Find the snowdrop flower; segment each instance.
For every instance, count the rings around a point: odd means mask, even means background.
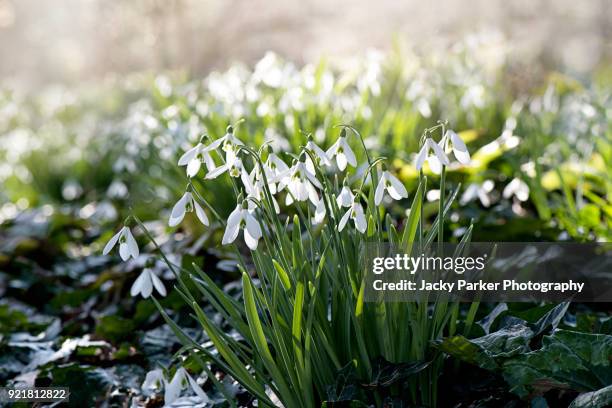
[[[162,282],[157,276],[149,267],[145,268],[134,282],[131,288],[130,293],[133,298],[141,294],[143,298],[148,298],[152,293],[154,287],[161,296],[166,296],[167,292]]]
[[[139,249],[137,244],[130,230],[127,226],[124,226],[119,232],[112,237],[106,245],[103,250],[103,255],[107,255],[119,241],[119,253],[123,261],[127,261],[131,257],[135,259],[139,256]]]
[[[323,196],[321,198],[316,205],[315,212],[314,216],[312,220],[313,224],[318,224],[322,223],[325,217],[326,213],[326,209]]]
[[[393,175],[389,172],[385,170],[383,172],[376,189],[374,201],[375,205],[379,205],[382,201],[385,190],[395,200],[399,200],[403,198],[407,198],[408,194],[406,189],[404,185]]]
[[[456,159],[462,164],[466,165],[470,163],[470,154],[465,144],[455,131],[447,130],[438,145],[439,145],[446,154],[447,148],[451,149]],[[433,155],[428,158],[428,162],[433,173],[441,174],[442,164],[436,155]]]
[[[246,175],[243,179],[243,183],[245,190],[247,194],[247,198],[253,198],[259,201],[265,196],[264,183],[262,179],[257,177],[258,172],[256,172],[253,170],[250,175]],[[271,196],[275,210],[278,215],[280,212],[280,208],[276,199],[273,195]],[[248,199],[248,207],[249,211],[253,212],[257,204],[252,201]],[[276,185],[273,183],[269,183],[268,185],[271,194],[276,194]]]
[[[162,369],[156,369],[150,371],[146,374],[145,379],[141,387],[142,390],[148,390],[159,391],[163,388],[165,381]]]
[[[425,160],[427,159],[433,172],[436,168],[436,164],[441,163],[445,165],[449,165],[449,160],[441,147],[431,138],[427,138],[416,158],[416,169],[420,171],[421,170]],[[433,151],[434,155],[430,155],[430,150]],[[433,156],[436,159],[432,159]]]
[[[271,151],[269,151],[268,157],[264,165],[273,173],[273,178],[277,178],[282,175],[288,172],[289,168],[287,164],[274,153]],[[268,173],[266,173],[266,177],[268,177]]]
[[[186,212],[191,212],[195,209],[197,217],[203,225],[208,226],[209,222],[208,218],[204,210],[194,198],[191,192],[187,191],[182,197],[174,206],[171,213],[169,221],[169,226],[173,227],[179,224],[184,218]]]
[[[214,179],[227,171],[230,175],[230,176],[235,178],[239,177],[243,174],[244,170],[242,160],[238,157],[237,153],[232,149],[234,148],[229,148],[226,152],[226,158],[224,164],[209,172],[205,177],[205,179]]]
[[[350,207],[352,204],[355,198],[353,194],[348,186],[344,185],[340,193],[336,199],[336,201],[339,207]]]
[[[320,183],[312,173],[307,168],[304,161],[298,161],[280,181],[278,188],[279,191],[287,187],[290,193],[287,197],[286,204],[289,205],[295,200],[300,201],[306,201],[308,198],[314,205],[318,205],[319,199],[318,194],[315,187],[321,189],[322,187]]]
[[[514,195],[518,200],[523,202],[528,200],[530,190],[528,186],[525,182],[518,178],[514,178],[511,182],[507,184],[502,193],[504,198],[508,199]]]
[[[236,207],[228,217],[226,229],[221,244],[226,245],[235,241],[241,229],[244,229],[244,238],[245,242],[250,249],[253,250],[257,249],[259,239],[262,237],[262,231],[258,222],[255,218],[249,211],[245,200],[242,204],[238,204]]]
[[[202,402],[208,402],[209,398],[208,397],[197,383],[187,372],[183,367],[178,368],[170,382],[166,384],[164,396],[164,401],[165,405],[169,405],[178,399],[183,389],[189,386]]]
[[[494,182],[491,180],[486,180],[481,184],[473,183],[468,186],[465,191],[462,195],[460,199],[460,204],[464,205],[473,200],[478,198],[484,207],[489,207],[491,204],[491,199],[489,194],[494,188]]]
[[[335,157],[338,168],[342,171],[344,171],[348,163],[353,167],[357,166],[356,158],[354,153],[346,140],[345,134],[344,129],[337,141],[327,150],[326,154],[330,161]]]
[[[212,142],[209,146],[209,150],[215,149],[221,146],[223,151],[233,150],[235,146],[240,146],[244,144],[233,135],[233,126],[228,126],[226,130],[226,134],[222,137]]]
[[[452,130],[448,129],[446,132],[440,144],[444,147],[447,142],[452,150],[455,157],[460,163],[465,165],[470,163],[470,155],[468,150],[465,144],[458,134]]]
[[[326,152],[313,142],[312,136],[308,136],[308,141],[305,147],[305,149],[313,153],[322,165],[327,166],[331,166],[331,161]],[[309,156],[307,156],[306,165],[309,171],[314,174],[316,173],[315,171],[314,164]]]
[[[353,220],[356,228],[359,232],[364,233],[367,227],[367,223],[363,208],[357,201],[353,201],[349,209],[342,217],[339,223],[338,227],[338,231],[342,231],[348,222],[349,218]]]
[[[209,153],[211,149],[210,146],[206,147],[200,142],[194,147],[183,154],[178,161],[179,166],[186,166],[186,172],[189,177],[194,177],[199,171],[203,162],[206,166],[208,171],[212,171],[217,167],[212,157]]]

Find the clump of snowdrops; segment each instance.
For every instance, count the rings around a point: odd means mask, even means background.
[[[363,382],[372,381],[374,360],[381,358],[391,363],[410,363],[409,376],[403,385],[392,391],[416,403],[435,406],[442,356],[430,346],[431,341],[458,332],[459,305],[441,297],[420,303],[364,302],[364,267],[361,255],[365,241],[388,242],[408,250],[417,244],[421,249],[443,239],[444,219],[460,187],[447,191],[444,174],[452,158],[463,164],[470,163],[469,152],[460,137],[443,122],[424,131],[414,163],[420,173],[418,188],[410,193],[388,167],[386,157],[371,157],[358,130],[344,124],[332,130],[340,135],[326,150],[311,139],[297,152],[274,152],[267,143],[256,149],[239,141],[230,125],[225,135],[215,140],[206,137],[180,157],[177,165],[184,166],[188,182],[185,192],[172,209],[168,226],[175,227],[191,212],[206,226],[217,224],[223,228],[222,244],[233,247],[242,273],[242,297],[238,299],[226,294],[201,268],[182,269],[169,261],[142,222],[133,215],[103,250],[107,254],[118,243],[121,258],[139,257],[139,249],[129,227],[135,225],[150,239],[177,279],[176,289],[191,307],[199,323],[210,339],[213,347],[206,347],[196,342],[171,319],[154,297],[166,295],[166,288],[150,268],[145,268],[132,287],[132,295],[151,296],[164,318],[201,366],[207,377],[227,393],[211,373],[210,364],[214,365],[235,379],[264,406],[317,407],[328,398],[328,388],[334,386],[339,370],[350,370]],[[193,180],[202,176],[205,181],[226,176],[232,181],[236,199],[235,209],[226,217],[214,210],[202,196]],[[426,162],[439,175],[439,211],[432,224],[427,224],[423,216],[423,204],[428,182],[421,169]],[[166,405],[177,399],[182,388],[190,384],[197,397],[204,398],[197,382],[180,370],[179,380],[168,380],[157,371],[150,376],[166,387]],[[229,335],[203,311],[203,301],[209,302],[238,335]],[[385,211],[386,205],[406,206],[406,219],[394,221]],[[478,304],[473,303],[460,328],[469,332]],[[375,389],[367,399],[381,406],[382,397]],[[363,149],[366,163],[358,163],[354,149]],[[469,240],[471,228],[462,239]]]

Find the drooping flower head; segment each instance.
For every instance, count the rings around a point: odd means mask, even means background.
[[[110,239],[106,245],[103,250],[103,255],[107,255],[111,251],[115,245],[119,242],[119,253],[123,261],[127,261],[131,257],[135,259],[139,256],[139,249],[137,243],[128,227],[124,226],[121,230]]]
[[[203,136],[198,144],[186,152],[179,158],[178,165],[181,166],[186,166],[186,172],[189,177],[194,177],[200,170],[202,163],[205,164],[208,171],[212,171],[217,167],[210,153],[212,149],[211,146],[205,146],[203,143],[204,138]]]
[[[305,164],[305,159],[306,155],[303,155],[299,161],[297,161],[281,179],[278,186],[278,191],[280,191],[287,187],[290,193],[287,197],[286,202],[287,205],[291,204],[294,200],[301,201],[305,201],[309,199],[314,205],[317,205],[319,201],[319,197],[316,188],[322,189],[320,182],[316,179],[315,175],[308,170]]]
[[[331,161],[326,152],[315,143],[311,135],[309,135],[307,145],[306,143],[305,149],[312,152],[321,165],[327,166],[331,166]],[[311,157],[307,155],[306,164],[309,171],[314,174],[316,173]]]
[[[235,241],[241,229],[244,231],[244,238],[245,242],[250,249],[253,250],[257,249],[259,239],[263,236],[262,231],[258,222],[251,212],[248,209],[248,205],[246,200],[241,203],[239,203],[229,216],[227,220],[227,226],[221,244],[226,245]]]
[[[207,174],[204,179],[214,179],[226,172],[232,177],[236,178],[241,176],[245,172],[244,167],[242,161],[233,147],[229,147],[226,151],[225,163]]]
[[[485,180],[482,184],[476,183],[472,183],[468,185],[466,189],[462,195],[459,201],[462,206],[473,200],[478,198],[484,207],[488,207],[492,204],[492,199],[490,194],[494,188],[494,182],[491,180]]]
[[[234,136],[234,130],[231,125],[227,127],[226,132],[224,136],[212,142],[209,146],[210,150],[215,149],[221,146],[222,150],[226,152],[231,149],[234,150],[236,146],[241,146],[244,144],[239,139]]]
[[[416,158],[416,169],[420,171],[426,159],[430,165],[433,172],[439,168],[438,163],[441,163],[446,166],[450,164],[449,160],[444,151],[433,139],[427,138],[424,143]],[[429,153],[433,151],[433,155]]]
[[[346,139],[346,132],[343,128],[340,136],[334,144],[328,149],[326,153],[327,157],[331,160],[335,157],[338,168],[342,171],[346,170],[347,163],[353,167],[357,167],[357,163],[355,155],[351,148]]]
[[[169,226],[173,227],[179,224],[183,220],[186,213],[189,212],[195,211],[197,217],[203,225],[208,226],[209,222],[208,218],[204,210],[200,205],[194,198],[192,193],[188,190],[177,202],[174,206],[171,213],[169,221]]]
[[[342,231],[345,227],[349,219],[353,220],[355,227],[359,232],[364,233],[367,228],[367,222],[363,208],[360,203],[354,200],[350,207],[342,217],[338,225],[338,231]]]
[[[382,201],[385,191],[390,195],[392,199],[397,200],[408,197],[407,191],[404,185],[392,174],[386,170],[382,173],[375,192],[374,204],[379,206]]]
[[[353,194],[348,186],[345,181],[345,183],[339,195],[337,196],[336,201],[339,207],[350,207],[352,204],[355,198]]]
[[[164,285],[157,275],[153,271],[150,267],[145,267],[141,273],[138,277],[134,282],[131,288],[130,293],[133,297],[140,295],[144,298],[148,298],[152,293],[154,287],[163,298],[167,293]]]
[[[523,202],[528,200],[530,191],[529,187],[525,182],[518,178],[514,178],[511,182],[506,185],[502,193],[504,198],[508,199],[514,195],[518,200]]]

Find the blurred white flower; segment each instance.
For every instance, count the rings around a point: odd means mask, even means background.
[[[209,221],[207,216],[203,208],[199,204],[193,197],[192,193],[188,191],[182,196],[174,206],[171,213],[169,221],[169,226],[173,227],[179,224],[183,220],[186,213],[191,212],[195,209],[197,217],[205,226],[209,226]]]
[[[342,171],[346,170],[347,163],[353,167],[357,167],[357,163],[355,155],[344,136],[340,136],[334,144],[327,150],[326,154],[330,161],[335,157],[338,168]]]
[[[354,200],[354,196],[349,187],[345,185],[336,199],[337,203],[339,207],[350,207],[352,204]]]
[[[131,296],[136,297],[139,293],[144,298],[148,298],[152,293],[154,287],[161,296],[166,296],[167,293],[165,287],[157,275],[149,268],[144,268],[142,272],[134,282],[131,288],[130,292]]]
[[[433,172],[436,165],[436,161],[445,165],[449,165],[449,160],[441,147],[431,138],[427,138],[416,158],[416,169],[421,170],[425,160],[427,159]],[[430,149],[434,154],[430,156]],[[433,156],[436,159],[432,159]]]
[[[183,389],[189,386],[201,401],[205,403],[209,401],[208,397],[197,383],[187,372],[183,367],[178,368],[170,382],[166,384],[164,396],[164,404],[169,405],[176,401],[179,397]]]
[[[208,172],[212,171],[216,168],[216,164],[210,154],[210,146],[206,147],[202,143],[198,143],[197,145],[183,154],[178,161],[178,166],[186,166],[186,172],[189,177],[194,177],[200,169],[202,162],[206,165]]]
[[[527,201],[529,197],[530,190],[528,186],[525,182],[518,178],[514,178],[511,182],[506,185],[504,189],[502,194],[504,198],[508,199],[514,195],[519,201]]]
[[[473,183],[468,186],[465,191],[462,195],[460,199],[460,204],[464,205],[473,200],[478,198],[484,207],[489,207],[491,204],[491,199],[490,194],[494,187],[494,182],[491,180],[486,180],[481,184]]]
[[[141,387],[142,390],[148,390],[159,391],[163,388],[165,381],[162,369],[155,369],[150,371],[146,373],[145,379]]]
[[[106,245],[103,250],[103,255],[107,255],[119,241],[119,253],[123,261],[127,261],[131,257],[135,259],[139,256],[139,249],[137,244],[130,230],[127,226],[124,226],[119,232],[112,237]]]
[[[258,222],[248,209],[245,204],[238,204],[236,207],[228,217],[226,229],[221,244],[226,245],[235,241],[239,233],[240,229],[244,229],[244,238],[245,242],[250,249],[254,250],[257,248],[259,239],[262,237],[262,231]]]
[[[353,220],[356,228],[359,232],[364,233],[367,227],[367,223],[363,208],[359,203],[354,201],[350,207],[340,220],[338,227],[338,231],[342,231],[348,222],[349,218]]]
[[[403,198],[407,198],[408,194],[406,189],[404,185],[393,175],[389,172],[385,170],[382,174],[377,186],[375,193],[374,203],[379,206],[382,201],[385,190],[395,200],[399,200]]]

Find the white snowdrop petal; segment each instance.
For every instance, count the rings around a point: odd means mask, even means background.
[[[192,377],[188,374],[186,376],[188,380],[190,386],[192,390],[198,397],[201,401],[203,403],[207,403],[210,401],[207,395],[203,390]]]
[[[225,245],[235,241],[238,235],[240,227],[240,223],[242,219],[242,210],[239,206],[229,215],[227,222],[226,231],[225,229],[224,235],[222,239],[222,244]]]
[[[416,168],[417,170],[421,170],[427,155],[428,147],[427,149],[428,144],[426,142],[422,147],[417,156],[416,161]]]
[[[339,139],[326,151],[326,155],[327,155],[329,159],[331,159],[335,156],[339,146]]]
[[[167,294],[166,289],[163,283],[156,274],[151,271],[150,275],[153,285],[159,294],[164,298]]]
[[[367,223],[365,215],[361,205],[357,205],[355,208],[355,215],[354,220],[356,228],[359,232],[363,233],[366,231],[367,227]]]
[[[448,130],[446,133],[448,136],[452,144],[454,149],[458,149],[457,150],[466,152],[467,151],[467,147],[463,141],[456,132],[452,131],[453,130]]]
[[[429,165],[429,167],[432,172],[437,175],[441,174],[442,169],[442,165],[438,158],[436,156],[432,155],[427,158],[427,161]]]
[[[449,162],[450,163],[448,158],[440,146],[431,139],[428,139],[429,144],[431,148],[434,152],[437,157],[443,165],[449,165]]]
[[[184,375],[184,370],[181,366],[177,371],[171,381],[167,384],[165,388],[164,399],[164,404],[169,405],[173,403],[179,396],[183,387]]]
[[[196,176],[199,171],[201,166],[201,162],[199,159],[195,158],[188,162],[187,166],[187,170],[186,170],[188,177],[192,177]]]
[[[308,155],[307,159],[306,157],[305,166],[308,172],[313,173],[315,173],[315,168],[311,158]]]
[[[119,244],[119,254],[123,261],[127,261],[129,259],[130,255],[130,251],[129,251],[127,243],[123,242]]]
[[[336,156],[336,160],[339,170],[343,171],[346,169],[347,163],[347,158],[344,153],[338,153]]]
[[[381,177],[377,186],[375,193],[374,202],[376,206],[380,205],[382,201],[385,188],[385,181],[384,177]]]
[[[204,153],[203,156],[204,162],[208,172],[212,171],[216,168],[216,164],[213,159],[211,155],[207,153]]]
[[[248,247],[252,250],[256,250],[258,245],[258,239],[257,239],[251,235],[251,234],[247,228],[245,228],[244,231],[244,239],[247,246]]]
[[[122,229],[111,238],[105,246],[103,250],[103,255],[107,255],[112,249],[115,245],[119,239],[123,232],[126,227],[123,227]]]
[[[188,164],[197,154],[200,147],[200,145],[199,144],[185,152],[179,159],[178,164],[179,166],[183,166]]]
[[[344,228],[350,217],[352,210],[350,207],[342,217],[338,225],[338,231],[342,231]]]
[[[218,148],[225,140],[225,138],[223,137],[212,142],[207,146],[203,149],[206,151],[211,151]]]
[[[457,160],[461,163],[465,165],[469,164],[471,160],[470,154],[467,150],[463,151],[453,148],[453,152]]]
[[[193,203],[197,217],[203,225],[208,226],[209,224],[209,220],[204,210],[197,201],[193,200]]]
[[[405,187],[401,181],[391,173],[387,172],[387,178],[393,188],[401,198],[406,198],[408,197],[408,193]]]
[[[346,140],[343,141],[343,146],[344,154],[348,163],[353,167],[356,167],[357,165],[356,157],[353,151],[350,146]]]
[[[314,175],[314,173],[306,172],[306,176],[307,178],[310,182],[312,184],[316,187],[320,189],[322,189],[322,185],[320,183],[316,178]]]
[[[256,218],[252,215],[251,214],[247,214],[245,218],[246,218],[246,229],[248,229],[250,235],[257,239],[261,238],[262,234],[262,231],[259,223]]]
[[[223,165],[216,168],[208,173],[205,177],[205,179],[212,179],[216,178],[220,175],[227,171],[229,167],[227,163]]]
[[[186,206],[188,202],[191,198],[191,194],[187,192],[179,199],[173,207],[170,217],[169,226],[173,227],[177,225],[181,222],[184,217],[186,210]]]
[[[315,205],[319,202],[319,196],[316,190],[312,184],[308,183],[307,185],[308,195],[309,200]]]
[[[129,252],[129,253],[135,260],[139,255],[139,249],[137,243],[129,229],[127,229],[125,234],[127,245]]]
[[[143,297],[144,298],[148,298],[152,293],[153,287],[151,275],[151,271],[148,269],[144,269],[142,273],[143,277],[143,279],[141,283],[140,292]]]
[[[131,296],[134,297],[138,295],[141,291],[142,285],[143,287],[143,282],[145,278],[145,272],[143,271],[136,279],[131,287],[130,292]]]

